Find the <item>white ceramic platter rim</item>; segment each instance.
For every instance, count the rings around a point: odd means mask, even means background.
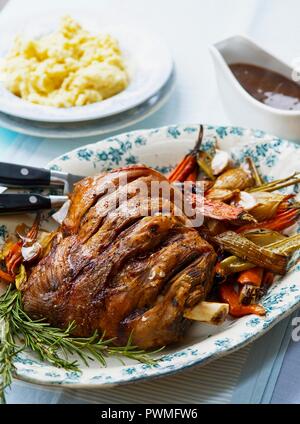
[[[43,122],[77,122],[108,117],[131,109],[144,102],[157,92],[166,82],[172,72],[173,64],[169,50],[162,39],[156,35],[139,27],[134,28],[121,25],[99,25],[96,17],[84,11],[80,13],[76,11],[69,13],[75,18],[94,33],[108,33],[116,37],[119,42],[128,66],[131,81],[128,87],[117,95],[103,101],[84,106],[68,108],[58,108],[34,104],[19,98],[8,91],[0,79],[0,111],[10,115],[25,119]],[[22,34],[26,37],[35,37],[52,32],[57,26],[62,12],[53,12],[50,16],[36,15],[29,19],[10,22],[6,22],[1,26],[0,49],[0,58],[4,56],[10,48],[17,32],[11,28],[18,28],[17,34]],[[35,22],[34,26],[29,24]]]
[[[82,373],[70,372],[52,367],[33,358],[28,354],[23,354],[16,363],[16,376],[21,379],[41,384],[62,385],[78,387],[100,386],[105,387],[171,374],[195,365],[202,365],[242,347],[262,335],[278,322],[296,309],[300,302],[300,265],[295,265],[292,271],[270,290],[263,302],[267,310],[267,316],[263,318],[252,315],[231,322],[215,331],[209,329],[209,337],[202,340],[193,339],[192,343],[166,352],[161,361],[154,367],[141,364],[132,361],[123,365],[104,368],[82,368]],[[144,162],[152,166],[158,165],[158,170],[167,171],[185,153],[192,147],[200,125],[180,125],[148,130],[141,130],[116,136],[100,142],[79,148],[52,161],[49,166],[54,169],[77,172],[81,171],[83,175],[96,172],[100,170],[137,162]],[[235,160],[242,160],[245,155],[249,155],[260,162],[262,174],[277,176],[277,170],[285,171],[282,162],[289,158],[289,162],[286,162],[286,172],[290,172],[294,165],[299,163],[300,149],[297,145],[266,134],[262,131],[246,130],[235,127],[223,127],[205,126],[204,147],[208,149],[217,141],[221,148],[230,150]],[[202,329],[199,324],[195,324],[197,329]]]

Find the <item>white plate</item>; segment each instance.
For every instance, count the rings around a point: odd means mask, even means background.
[[[84,106],[67,108],[58,108],[33,104],[14,95],[5,88],[4,83],[0,81],[0,111],[21,118],[44,122],[76,122],[102,118],[117,114],[130,109],[144,102],[156,93],[166,82],[170,76],[173,66],[171,55],[164,42],[155,34],[150,33],[140,28],[129,26],[109,26],[94,14],[76,10],[75,12],[70,11],[70,15],[79,21],[82,25],[93,33],[109,33],[117,38],[127,63],[130,75],[130,82],[128,88],[116,95],[103,101]],[[57,28],[62,12],[58,11],[49,15],[33,16],[29,19],[11,22],[7,21],[0,28],[0,59],[8,52],[16,35],[21,33],[25,37],[35,38],[51,32]],[[18,28],[17,32],[12,30],[12,28]]]
[[[30,353],[19,353],[16,363],[16,376],[21,379],[41,384],[60,385],[70,387],[106,387],[171,374],[195,365],[203,364],[240,348],[263,334],[298,307],[300,303],[300,267],[294,256],[294,266],[286,276],[273,285],[262,301],[268,313],[265,318],[253,315],[234,320],[229,320],[219,328],[195,323],[181,344],[169,348],[161,354],[161,359],[155,367],[126,360],[124,366],[114,359],[109,359],[106,368],[102,368],[94,362],[90,362],[90,367],[81,366],[81,372],[70,372],[56,368],[38,359]],[[104,170],[139,162],[147,164],[167,173],[194,144],[199,130],[199,125],[181,125],[143,131],[137,131],[117,136],[98,143],[81,147],[51,162],[50,167],[54,169],[86,175],[95,174]],[[221,127],[205,126],[205,133],[203,147],[209,150],[217,139],[221,148],[229,151],[236,162],[242,161],[245,156],[252,156],[264,178],[284,177],[299,169],[300,159],[300,146],[268,135],[260,131],[254,131],[233,127]],[[28,216],[1,217],[0,234],[4,235],[13,230],[18,222],[28,221]],[[292,192],[293,188],[284,189],[286,193]],[[300,226],[293,229],[300,231]],[[299,186],[295,190],[299,194]]]
[[[16,117],[0,112],[0,126],[13,131],[37,137],[60,139],[73,139],[103,135],[107,133],[120,130],[143,120],[159,110],[168,100],[174,88],[175,72],[173,71],[168,80],[160,90],[143,103],[125,112],[110,117],[94,120],[85,121],[70,123],[52,123],[33,121]]]

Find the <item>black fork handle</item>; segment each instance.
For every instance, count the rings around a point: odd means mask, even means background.
[[[0,194],[0,214],[12,213],[25,212],[31,212],[48,209],[51,209],[52,205],[51,203],[51,199],[47,197],[35,194]]]

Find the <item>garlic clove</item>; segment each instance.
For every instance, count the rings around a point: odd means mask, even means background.
[[[216,150],[216,152],[212,160],[211,165],[212,170],[214,175],[219,175],[228,165],[230,160],[230,156],[229,155],[226,151],[220,150]]]
[[[242,190],[239,194],[239,199],[237,203],[240,206],[245,210],[250,210],[254,208],[257,204],[257,202],[254,196],[247,192],[243,191]]]
[[[67,200],[58,211],[55,212],[52,216],[52,217],[58,224],[62,224],[68,213],[69,209],[71,203],[70,200]]]
[[[38,257],[40,254],[42,249],[41,245],[37,242],[36,242],[32,245],[27,247],[25,246],[22,247],[21,251],[24,262],[29,262],[34,259]]]

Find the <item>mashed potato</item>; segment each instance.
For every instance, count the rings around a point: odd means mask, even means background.
[[[26,41],[19,37],[16,39],[12,50],[5,59],[2,69],[5,84],[8,90],[21,98],[33,103],[57,107],[65,107],[80,106],[104,100],[124,90],[128,84],[128,77],[126,69],[117,41],[109,35],[92,35],[70,17],[66,16],[62,20],[61,25],[58,31],[37,40]]]

